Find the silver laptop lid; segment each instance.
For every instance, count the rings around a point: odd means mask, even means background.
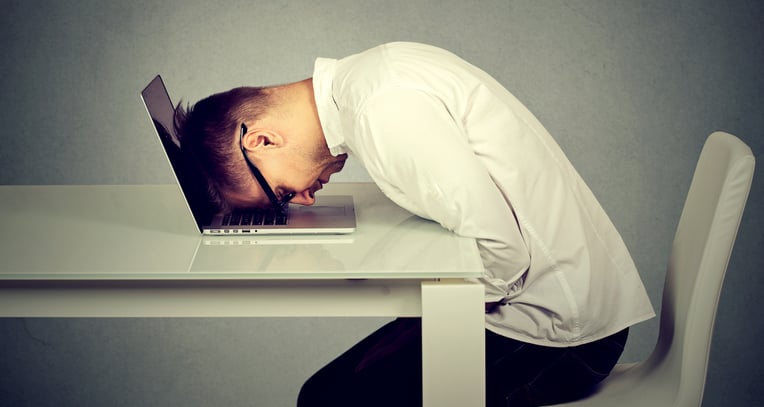
[[[205,178],[199,168],[181,153],[180,142],[175,132],[174,119],[175,109],[161,76],[157,75],[140,93],[148,113],[152,120],[168,160],[171,166],[175,177],[181,188],[190,211],[200,231],[212,218],[215,213],[216,209],[209,199]]]

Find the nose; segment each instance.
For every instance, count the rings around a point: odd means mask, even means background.
[[[314,205],[315,201],[315,197],[310,189],[307,189],[298,193],[290,200],[290,203],[308,206]]]

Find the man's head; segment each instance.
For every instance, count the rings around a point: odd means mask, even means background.
[[[332,174],[342,169],[346,155],[335,157],[330,154],[320,125],[313,98],[312,82],[307,80],[283,86],[263,88],[242,87],[210,96],[185,109],[180,104],[176,109],[175,125],[184,151],[196,161],[206,174],[212,195],[221,206],[245,207],[254,206],[270,206],[272,201],[289,200],[298,204],[312,205],[315,193],[327,182]]]

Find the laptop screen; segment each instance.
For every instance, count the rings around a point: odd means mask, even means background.
[[[159,74],[144,89],[141,93],[142,98],[149,114],[154,124],[161,143],[195,220],[200,230],[215,215],[216,209],[209,198],[207,185],[205,177],[197,165],[190,160],[182,151],[180,141],[175,133],[174,120],[174,106]]]

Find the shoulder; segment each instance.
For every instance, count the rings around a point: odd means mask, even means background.
[[[415,84],[419,87],[425,87],[439,77],[444,65],[448,65],[450,61],[459,60],[454,55],[447,51],[430,45],[410,42],[394,42],[380,45],[356,54],[338,60],[334,74],[332,86],[333,94],[337,102],[346,106],[361,106],[364,101],[380,92],[396,87],[406,87]]]

